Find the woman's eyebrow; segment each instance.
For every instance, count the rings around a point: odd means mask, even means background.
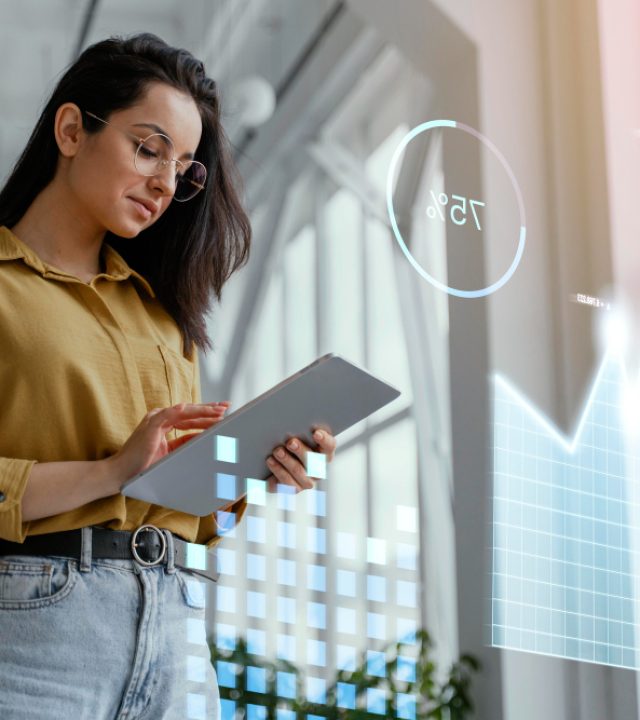
[[[132,126],[137,127],[146,127],[151,129],[158,133],[159,133],[168,137],[171,139],[168,133],[161,127],[154,123],[137,123]],[[180,158],[194,159],[194,154],[192,153],[184,153]]]

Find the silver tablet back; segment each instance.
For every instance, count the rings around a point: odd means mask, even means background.
[[[327,354],[226,417],[222,421],[166,456],[129,481],[121,491],[124,495],[200,516],[210,513],[221,504],[216,495],[216,473],[224,473],[242,478],[266,479],[270,473],[265,461],[273,448],[295,434],[312,448],[317,446],[311,439],[311,426],[322,426],[337,435],[398,397],[401,392],[336,354]],[[229,452],[233,445],[236,453]]]

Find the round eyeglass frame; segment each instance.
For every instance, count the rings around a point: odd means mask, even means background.
[[[177,158],[173,158],[168,160],[158,159],[157,164],[159,169],[153,173],[143,173],[138,166],[138,157],[141,148],[148,139],[152,137],[158,136],[166,139],[171,147],[174,147],[170,137],[162,133],[152,133],[144,138],[134,133],[119,127],[111,122],[107,121],[91,112],[84,110],[85,114],[107,125],[110,125],[124,134],[138,142],[138,146],[134,155],[134,165],[139,173],[145,177],[153,177],[162,173],[165,167],[171,163],[175,163],[177,169],[185,164]],[[189,166],[195,164],[201,166],[204,172],[204,179],[202,183],[190,183],[197,189],[194,193],[186,198],[182,198],[176,197],[179,179],[175,179],[175,187],[172,199],[178,202],[186,202],[194,198],[199,192],[205,188],[206,180],[208,175],[206,166],[202,163],[196,160],[189,160]]]

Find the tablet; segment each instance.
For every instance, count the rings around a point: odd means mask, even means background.
[[[277,445],[284,443],[291,436],[297,436],[313,449],[318,447],[311,437],[311,426],[321,426],[336,436],[398,397],[400,391],[336,354],[328,353],[224,418],[129,480],[121,490],[123,495],[199,516],[209,514],[220,506],[216,481],[218,473],[239,477],[265,480],[271,473],[265,460]]]

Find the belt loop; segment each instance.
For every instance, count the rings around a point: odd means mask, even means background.
[[[81,527],[81,542],[80,565],[80,570],[83,572],[91,572],[92,554],[92,526]]]
[[[166,573],[169,574],[175,573],[175,547],[173,534],[169,530],[165,529],[161,529],[166,538],[167,542],[166,553],[167,551],[167,556]]]

